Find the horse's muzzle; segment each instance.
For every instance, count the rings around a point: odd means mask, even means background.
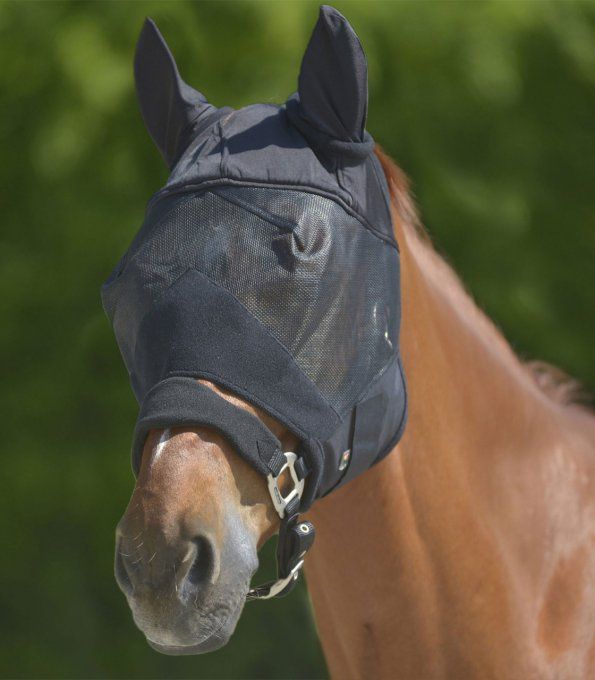
[[[196,654],[212,651],[226,644],[233,631],[242,610],[251,577],[257,566],[256,549],[238,551],[236,545],[247,545],[245,537],[234,537],[230,531],[221,547],[207,536],[200,535],[190,540],[178,540],[165,542],[160,534],[151,536],[149,529],[136,534],[129,532],[123,521],[118,529],[116,542],[115,575],[119,586],[126,596],[136,624],[156,651],[172,655]]]

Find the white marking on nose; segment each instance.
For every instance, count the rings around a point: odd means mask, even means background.
[[[156,447],[154,455],[152,461],[153,464],[158,460],[162,453],[164,448],[168,441],[170,436],[170,428],[164,430],[162,434]]]

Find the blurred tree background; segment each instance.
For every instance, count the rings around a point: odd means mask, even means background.
[[[3,549],[0,561],[1,673],[3,677],[266,678],[323,678],[325,669],[311,620],[305,588],[284,601],[248,605],[231,644],[221,651],[202,657],[169,658],[151,651],[137,631],[112,576],[113,531],[133,487],[128,454],[136,407],[110,328],[99,303],[99,287],[141,223],[146,200],[165,182],[166,170],[145,131],[135,102],[131,67],[136,38],[145,14],[154,17],[174,50],[184,77],[218,105],[241,106],[258,101],[282,102],[294,90],[301,56],[317,15],[316,2],[4,2],[0,4],[0,116],[2,221],[0,241],[3,483],[0,504]],[[484,309],[494,318],[523,357],[550,360],[579,378],[591,390],[595,387],[593,294],[595,287],[595,4],[570,2],[337,2],[358,32],[368,55],[371,84],[369,130],[410,175],[426,227]]]

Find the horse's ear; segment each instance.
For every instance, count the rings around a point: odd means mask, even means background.
[[[137,45],[134,64],[135,83],[140,109],[147,128],[156,145],[171,169],[190,141],[193,125],[202,114],[214,109],[202,94],[185,83],[180,76],[174,59],[164,39],[153,21],[147,17],[142,28]]]
[[[368,83],[366,58],[359,39],[347,20],[333,7],[321,6],[318,20],[302,61],[298,84],[301,115],[321,131],[339,140],[359,142],[363,141],[368,102]]]

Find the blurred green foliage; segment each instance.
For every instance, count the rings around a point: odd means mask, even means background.
[[[0,241],[3,487],[0,496],[0,524],[4,547],[0,563],[1,675],[21,677],[123,677],[306,678],[326,675],[303,588],[283,602],[249,604],[229,647],[203,657],[168,658],[151,651],[135,628],[112,576],[113,530],[132,488],[128,451],[136,407],[109,325],[100,307],[99,286],[138,228],[147,198],[164,183],[166,171],[144,129],[134,99],[131,65],[136,37],[145,14],[154,16],[174,50],[184,76],[218,105],[240,106],[257,101],[282,102],[294,89],[301,56],[317,14],[315,2],[111,2],[67,3],[5,2],[0,5],[0,114],[2,221]],[[499,324],[522,356],[546,358],[574,374],[590,388],[595,387],[593,294],[595,287],[595,4],[531,2],[337,2],[360,34],[369,58],[371,84],[369,130],[409,173],[428,229],[480,303]]]

